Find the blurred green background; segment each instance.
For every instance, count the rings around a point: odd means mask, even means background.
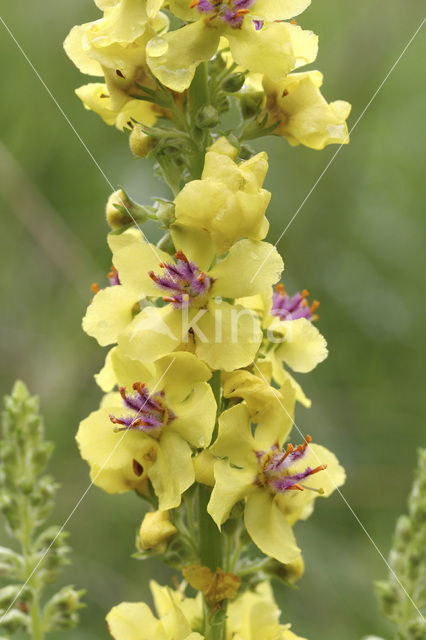
[[[311,411],[299,409],[296,419],[301,429],[334,450],[347,469],[348,479],[342,493],[379,549],[387,556],[396,516],[404,510],[418,447],[424,440],[423,420],[425,398],[420,381],[425,353],[422,281],[424,226],[422,212],[424,104],[420,81],[424,34],[420,32],[357,127],[348,146],[341,151],[279,244],[286,263],[286,284],[290,291],[306,287],[321,301],[320,328],[329,340],[330,358],[302,382],[314,402]],[[0,23],[0,53],[2,76],[0,111],[1,308],[1,393],[9,392],[15,378],[22,378],[41,399],[49,437],[57,444],[52,469],[62,484],[55,519],[62,523],[89,484],[87,465],[80,460],[73,438],[79,421],[94,409],[100,396],[92,377],[103,361],[102,349],[79,328],[93,281],[103,282],[110,263],[103,212],[110,187],[11,38]],[[386,575],[386,566],[356,518],[337,494],[318,505],[312,519],[296,527],[308,569],[297,590],[277,590],[284,619],[293,623],[295,632],[312,640],[357,640],[367,633],[391,637],[391,630],[378,614],[372,582]],[[82,77],[62,51],[62,42],[71,26],[93,19],[99,14],[91,0],[0,1],[0,14],[114,187],[121,185],[142,201],[167,192],[152,175],[151,163],[130,158],[125,136],[103,124],[93,113],[85,112],[72,90],[89,79]],[[340,0],[316,1],[298,22],[320,35],[320,53],[316,66],[325,73],[324,93],[328,99],[344,98],[353,104],[353,124],[421,22],[421,1],[381,0],[344,3]],[[131,559],[135,532],[142,515],[141,502],[132,495],[110,497],[93,487],[69,522],[74,561],[63,579],[88,590],[80,629],[65,633],[63,638],[89,640],[107,637],[103,616],[115,602],[146,599],[148,577],[166,580],[169,575],[156,560],[143,564]],[[266,141],[271,167],[266,183],[272,194],[270,241],[274,243],[334,153],[335,147],[319,152],[289,146],[285,140],[271,138]]]

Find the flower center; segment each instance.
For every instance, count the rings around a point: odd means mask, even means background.
[[[126,394],[126,387],[120,387],[120,394],[123,399],[124,405],[129,411],[125,416],[117,417],[110,415],[111,422],[116,425],[123,425],[120,427],[115,427],[115,431],[132,430],[141,431],[154,436],[159,435],[161,429],[168,424],[176,417],[166,403],[164,390],[151,394],[145,384],[137,382],[133,384],[134,394]]]
[[[160,289],[170,294],[162,298],[166,302],[171,302],[175,308],[180,309],[188,307],[195,300],[202,297],[211,287],[214,281],[209,275],[199,269],[197,265],[188,259],[182,251],[178,251],[175,255],[176,259],[176,263],[162,263],[159,265],[163,270],[163,274],[156,274],[152,271],[148,272],[151,278]]]
[[[300,462],[305,456],[307,452],[307,448],[312,439],[308,434],[305,439],[304,443],[294,448],[292,444],[288,444],[285,452],[277,445],[273,446],[269,451],[262,451],[256,452],[259,465],[259,471],[257,475],[255,483],[260,486],[265,487],[269,487],[273,493],[283,493],[290,490],[297,490],[301,491],[308,489],[323,494],[323,489],[318,489],[302,484],[306,478],[316,473],[326,469],[327,465],[320,465],[314,468],[308,467],[301,471],[292,474],[292,467]]]
[[[315,299],[310,306],[307,300],[309,293],[305,288],[301,293],[297,293],[290,297],[286,292],[283,285],[280,284],[276,286],[273,296],[271,315],[279,317],[282,320],[295,320],[301,318],[305,318],[311,321],[319,319],[315,312],[320,303]]]
[[[256,0],[192,0],[190,3],[190,8],[197,8],[199,12],[206,15],[209,22],[217,19],[233,28],[241,28],[245,15],[249,12],[251,7],[255,4]]]

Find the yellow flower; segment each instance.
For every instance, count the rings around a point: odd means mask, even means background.
[[[264,337],[261,349],[263,359],[258,359],[255,368],[254,373],[267,378],[272,377],[278,385],[282,386],[289,382],[295,391],[297,400],[306,406],[310,406],[310,402],[297,382],[284,367],[284,363],[297,373],[308,373],[327,357],[328,353],[326,340],[312,322],[317,319],[315,312],[319,305],[319,301],[314,301],[310,306],[307,301],[308,291],[304,290],[289,297],[282,284],[276,286],[275,292],[238,300],[240,304],[254,310],[259,314],[264,332]],[[270,368],[270,374],[265,371],[268,364]]]
[[[125,329],[132,320],[136,312],[140,310],[139,304],[140,298],[131,290],[121,284],[117,270],[113,266],[115,278],[111,286],[98,290],[94,298],[88,306],[82,325],[85,332],[96,339],[101,346],[106,346],[117,342],[119,334]],[[116,251],[123,249],[138,241],[140,232],[131,229],[120,235],[109,234],[108,239],[111,250]],[[116,202],[120,202],[124,196],[119,195]]]
[[[108,93],[108,88],[106,84],[98,83],[89,83],[78,88],[75,92],[80,99],[87,110],[91,110],[98,114],[107,125],[114,125],[121,130],[125,128],[133,128],[133,120],[148,126],[152,126],[158,118],[159,112],[152,103],[136,99],[128,99],[119,109],[112,109],[111,100]]]
[[[297,59],[293,47],[289,24],[282,21],[300,13],[310,4],[310,0],[278,0],[274,2],[267,0],[219,0],[218,2],[210,0],[171,0],[170,5],[171,11],[189,24],[152,40],[148,46],[147,62],[154,74],[163,84],[176,91],[181,92],[188,88],[199,63],[209,60],[216,52],[222,36],[228,40],[232,56],[236,63],[244,68],[256,73],[265,73],[277,82],[297,66]]]
[[[330,144],[346,144],[350,141],[346,122],[352,106],[347,102],[339,100],[328,104],[319,90],[323,81],[323,76],[318,70],[301,73],[295,73],[279,80],[264,78],[263,85],[266,96],[266,105],[265,110],[269,117],[268,125],[274,122],[279,123],[273,134],[286,136],[292,146],[302,144],[313,149],[319,150]]]
[[[175,213],[177,220],[183,224],[204,229],[209,233],[217,254],[223,254],[236,242],[242,238],[248,238],[254,240],[262,240],[268,232],[269,224],[264,215],[270,200],[270,193],[262,188],[268,167],[267,156],[265,152],[258,153],[249,160],[238,164],[234,161],[237,151],[225,138],[221,138],[212,145],[206,155],[202,179],[188,182],[175,199],[176,208]]]
[[[168,511],[157,511],[146,513],[141,525],[137,542],[143,550],[154,549],[162,553],[167,549],[167,542],[177,531],[176,527],[171,523]]]
[[[280,610],[274,600],[270,583],[264,582],[257,586],[255,591],[248,591],[227,605],[227,627],[229,640],[305,640],[290,631],[290,625],[279,625]]]
[[[207,447],[211,438],[216,416],[216,403],[210,386],[206,381],[212,375],[208,367],[190,353],[181,352],[167,355],[149,366],[127,358],[115,347],[110,356],[112,369],[120,387],[120,393],[112,393],[106,396],[99,409],[80,423],[77,439],[82,457],[90,464],[92,482],[109,493],[116,493],[139,488],[148,477],[159,500],[159,510],[164,511],[180,505],[182,493],[193,484],[195,477],[192,459],[192,448]]]
[[[161,587],[153,581],[150,584],[159,618],[154,615],[149,607],[143,603],[130,603],[124,602],[113,608],[108,614],[106,619],[110,633],[115,640],[203,640],[203,636],[196,632],[192,632],[190,624],[186,616],[185,600],[180,601],[178,595],[167,588]],[[191,612],[193,606],[193,602],[189,603]]]
[[[245,500],[244,515],[245,525],[252,540],[264,554],[272,557],[285,564],[291,562],[301,555],[297,546],[292,528],[296,521],[307,518],[312,512],[315,498],[328,496],[344,482],[345,475],[334,454],[319,445],[310,445],[311,438],[307,436],[304,444],[294,448],[290,443],[284,451],[267,430],[258,428],[252,436],[250,413],[245,403],[241,403],[222,413],[219,422],[219,435],[211,450],[216,456],[229,460],[218,460],[215,465],[215,484],[208,507],[208,511],[218,526],[226,521],[233,506],[240,500]]]
[[[168,28],[168,18],[157,10],[163,5],[155,0],[149,4],[143,0],[122,0],[113,6],[105,8],[105,16],[99,20],[74,27],[64,42],[64,47],[67,54],[81,72],[93,76],[104,76],[107,89],[101,93],[95,88],[89,89],[85,88],[77,90],[79,96],[88,107],[111,120],[110,110],[118,116],[126,103],[134,100],[130,97],[138,91],[137,83],[150,86],[155,86],[146,65],[146,44],[154,36]],[[132,106],[127,108],[141,116],[141,107]],[[106,107],[102,104],[100,95],[106,95],[105,101]],[[150,13],[146,12],[150,5]]]
[[[261,342],[262,335],[257,317],[249,310],[224,300],[260,292],[278,280],[283,266],[282,260],[275,248],[269,244],[245,239],[234,244],[227,255],[212,267],[213,248],[207,234],[201,230],[174,225],[171,231],[177,251],[175,260],[168,254],[142,240],[114,253],[113,260],[125,288],[133,292],[138,299],[147,297],[154,301],[162,298],[166,304],[160,307],[147,306],[136,316],[119,337],[118,342],[128,356],[145,361],[152,361],[178,348],[193,351],[213,369],[233,370],[251,363]]]
[[[251,423],[257,424],[263,435],[267,432],[271,441],[276,442],[282,445],[293,425],[293,421],[296,393],[290,382],[286,382],[280,391],[271,387],[265,379],[246,370],[239,370],[223,374],[223,394],[225,398],[234,398],[244,400],[250,414]]]

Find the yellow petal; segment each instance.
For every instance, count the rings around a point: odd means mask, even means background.
[[[163,511],[175,508],[180,505],[182,493],[192,485],[195,479],[195,475],[191,458],[191,449],[184,439],[170,430],[166,428],[161,437],[156,459],[153,465],[149,468],[147,472],[159,501],[159,509]]]
[[[203,229],[183,225],[178,222],[170,226],[170,232],[176,249],[180,250],[202,270],[208,270],[212,262],[214,254],[214,249],[209,234]]]
[[[210,443],[216,419],[217,406],[211,386],[204,382],[199,382],[194,385],[192,393],[182,403],[175,405],[176,418],[170,423],[170,429],[176,432],[186,440],[194,447],[199,448],[206,448]]]
[[[223,522],[227,520],[233,506],[238,502],[243,499],[255,489],[253,484],[255,477],[252,471],[243,470],[230,467],[228,463],[219,459],[215,464],[215,483],[207,509],[207,510],[219,528]]]
[[[155,618],[147,605],[143,603],[130,603],[124,602],[119,605],[114,607],[109,613],[106,618],[109,630],[115,640],[166,640],[161,623]]]
[[[256,444],[251,431],[251,426],[250,413],[245,403],[239,403],[223,412],[219,418],[219,425],[218,436],[210,450],[216,456],[222,458],[228,458],[232,464],[245,469],[251,470],[253,477],[257,474],[257,459],[255,454]]]
[[[310,4],[312,0],[256,0],[255,6],[253,11],[257,17],[272,21],[277,20],[286,20],[295,16],[303,12]]]
[[[261,30],[257,31],[252,21],[245,20],[241,29],[226,29],[226,36],[229,42],[233,59],[240,65],[252,72],[265,74],[273,80],[278,81],[295,67],[296,62],[289,32],[286,23],[266,23]]]
[[[171,305],[160,308],[150,306],[143,309],[120,335],[119,344],[126,356],[146,362],[152,362],[174,351],[182,343],[183,319],[181,311],[173,309]]]
[[[138,488],[145,483],[145,472],[136,474],[132,460],[136,460],[142,469],[146,468],[147,463],[144,457],[146,452],[152,445],[152,440],[139,432],[130,431],[115,433],[109,415],[121,416],[127,412],[121,405],[113,405],[94,412],[81,422],[76,438],[82,458],[88,462],[91,468],[91,478],[94,483],[109,493],[118,493]]]
[[[97,375],[96,373],[94,377],[99,387],[105,392],[110,392],[114,388],[117,383],[117,381],[112,364],[112,352],[115,347],[109,351],[106,357],[104,365]]]
[[[293,425],[293,420],[295,400],[295,392],[289,383],[284,385],[281,392],[275,389],[263,377],[241,370],[224,375],[223,389],[225,398],[241,398],[246,402],[252,422],[257,424],[255,439],[257,444],[256,449],[261,450],[272,446],[278,442],[281,446]]]
[[[265,489],[259,489],[248,496],[245,508],[244,520],[248,532],[253,541],[265,555],[270,556],[285,564],[291,562],[301,555],[301,551],[297,546],[293,532],[284,515],[271,495]]]
[[[159,297],[162,295],[162,291],[155,284],[149,275],[149,271],[161,272],[160,263],[171,261],[171,256],[148,242],[141,241],[132,243],[128,246],[114,253],[113,258],[113,262],[119,273],[120,281],[127,287],[132,290],[140,297],[145,295]]]
[[[207,312],[201,317],[197,323],[199,330],[195,335],[195,347],[197,355],[213,369],[221,369],[229,371],[249,365],[254,359],[261,342],[262,334],[258,319],[251,311],[237,305],[231,305],[225,302],[210,300]]]
[[[254,295],[268,289],[279,280],[284,266],[282,259],[274,246],[268,243],[244,239],[235,244],[230,250],[227,256],[222,260],[210,271],[210,275],[216,280],[212,290],[213,294],[229,298],[239,298]]]
[[[293,321],[282,321],[272,324],[271,328],[283,335],[284,340],[276,349],[277,356],[286,362],[294,371],[306,373],[313,369],[327,357],[328,353],[326,340],[320,333],[313,323],[303,317]]]
[[[161,36],[151,43],[147,50],[148,51],[147,62],[153,74],[165,85],[174,91],[181,92],[185,91],[191,83],[197,66],[201,62],[209,60],[216,51],[219,40],[219,33],[216,29],[206,27],[203,19]]]
[[[133,291],[121,285],[115,285],[100,290],[96,295],[88,307],[82,325],[85,332],[96,339],[101,346],[105,346],[117,342],[119,334],[132,322],[133,316],[132,311],[134,306],[138,299]]]

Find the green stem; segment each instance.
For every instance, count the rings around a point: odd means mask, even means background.
[[[200,179],[202,174],[206,149],[209,145],[211,141],[210,134],[204,129],[199,129],[196,125],[196,116],[199,109],[210,104],[210,96],[208,80],[208,68],[207,63],[201,63],[197,68],[193,80],[189,89],[190,103],[190,112],[192,127],[192,136],[196,146],[196,150],[194,153],[190,163],[190,170],[192,179]]]
[[[40,595],[40,587],[37,572],[33,573],[34,569],[34,557],[32,551],[32,534],[33,528],[31,508],[24,496],[21,503],[21,543],[22,551],[25,562],[25,580],[28,581],[28,586],[32,587],[32,601],[30,605],[31,633],[33,640],[44,640],[43,627],[39,601]]]
[[[200,561],[203,566],[209,567],[214,573],[217,568],[221,568],[223,563],[222,556],[222,536],[217,526],[207,511],[207,505],[210,499],[211,491],[209,487],[200,484],[198,487],[198,507],[199,541]]]

